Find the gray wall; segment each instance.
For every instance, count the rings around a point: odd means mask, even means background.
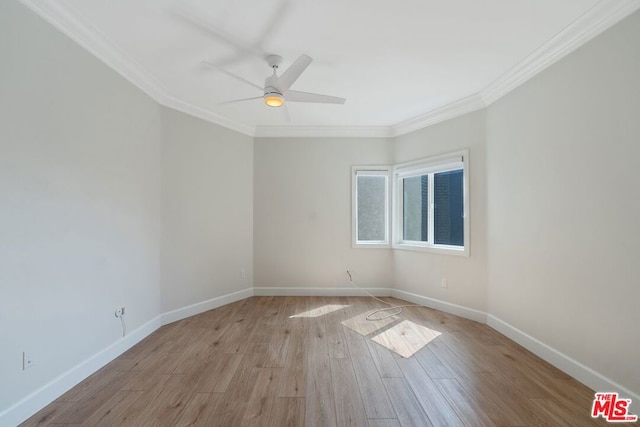
[[[640,156],[640,13],[636,13],[489,107],[487,112],[489,241],[489,312],[556,349],[640,394],[640,264],[639,260],[640,228],[640,192],[637,163]]]
[[[487,212],[485,117],[485,110],[472,113],[396,138],[394,145],[394,160],[396,164],[467,148],[469,149],[470,238],[470,256],[466,257],[402,250],[393,251],[394,281],[395,287],[401,290],[438,299],[483,311],[486,311],[487,277],[487,234],[486,230]],[[447,278],[448,288],[441,288],[441,278]]]
[[[177,309],[251,287],[253,283],[253,138],[172,110],[162,109],[163,127],[162,185],[163,203],[162,215],[163,229],[161,268],[161,282],[162,312]]]
[[[159,314],[159,263],[161,231],[160,146],[160,110],[156,103],[88,53],[15,1],[1,1],[0,6],[0,376],[0,412],[27,395],[119,339],[122,335],[120,322],[113,316],[115,308],[126,305],[128,328],[133,330]],[[21,371],[23,349],[31,353],[35,364],[27,371]]]
[[[391,158],[392,141],[385,139],[363,138],[257,138],[255,143],[254,224],[254,262],[256,286],[297,287],[297,286],[322,287],[350,286],[346,270],[352,270],[355,282],[360,286],[388,288],[392,281],[391,251],[387,249],[353,249],[351,239],[351,165],[387,165]]]

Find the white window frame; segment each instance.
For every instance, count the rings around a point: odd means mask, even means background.
[[[352,166],[352,247],[357,248],[391,248],[391,217],[390,213],[391,197],[391,173],[392,167],[387,165],[378,165],[374,166]],[[357,240],[358,226],[358,216],[357,209],[358,205],[357,190],[357,179],[358,175],[379,176],[385,177],[385,239],[381,241],[361,241]]]
[[[392,219],[393,223],[392,236],[392,247],[396,249],[429,252],[470,257],[469,198],[469,149],[457,151],[394,166],[393,171],[393,208]],[[440,245],[434,244],[434,216],[433,173],[443,172],[461,169],[463,170],[463,246]],[[421,175],[430,174],[429,195],[428,242],[403,240],[403,193],[401,183],[404,178]]]

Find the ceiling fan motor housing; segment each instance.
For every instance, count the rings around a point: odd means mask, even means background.
[[[275,72],[275,67],[274,69],[274,74],[266,78],[265,81],[264,97],[265,104],[271,107],[280,107],[284,102],[284,96],[282,92],[276,88],[276,82],[278,78]]]
[[[265,90],[263,98],[264,98],[265,104],[271,107],[280,107],[284,102],[284,97],[282,93],[274,87],[267,84],[265,86]]]

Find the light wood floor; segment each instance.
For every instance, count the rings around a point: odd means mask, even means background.
[[[361,315],[382,305],[368,298],[336,297],[253,297],[163,327],[26,421],[23,425],[144,426],[361,426],[383,427],[400,426],[576,426],[607,425],[602,419],[594,420],[589,416],[594,392],[486,326],[427,308],[411,307],[390,322],[366,322]],[[432,340],[411,357],[405,358],[371,340],[386,331],[378,341],[402,351],[413,351],[426,341]]]

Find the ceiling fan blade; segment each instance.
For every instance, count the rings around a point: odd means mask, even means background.
[[[285,95],[286,101],[293,102],[302,102],[319,103],[340,104],[344,104],[346,100],[345,98],[331,96],[319,94],[289,90]]]
[[[248,80],[229,71],[221,67],[214,63],[207,61],[202,61],[202,64],[216,69],[229,76],[235,79],[253,87],[261,91],[264,91],[264,88]]]
[[[180,3],[175,3],[171,10],[174,15],[187,23],[216,38],[223,42],[233,46],[237,51],[243,55],[247,55],[251,54],[255,55],[262,56],[262,52],[255,47],[242,42],[215,26],[202,17],[200,13],[192,7],[189,7],[186,2],[178,2]],[[178,8],[177,4],[181,4]]]
[[[281,109],[285,120],[287,121],[285,122],[291,122],[291,118],[286,103],[285,103],[281,106],[280,110]]]
[[[281,23],[291,5],[291,0],[282,0],[277,9],[271,16],[271,18],[265,27],[259,39],[262,45],[265,41],[269,39],[274,31],[275,30],[280,27],[280,23]]]
[[[248,58],[250,55],[245,52],[238,51],[234,53],[225,56],[220,59],[216,59],[215,61],[206,61],[208,66],[209,65],[213,67],[217,66],[221,68],[231,66],[240,62]]]
[[[219,105],[223,105],[240,102],[258,99],[263,99],[262,95],[258,97],[254,97],[239,99],[232,100],[219,103],[217,104]]]
[[[313,60],[311,57],[303,53],[294,63],[290,65],[288,69],[279,77],[275,83],[275,87],[279,90],[283,92],[288,90],[291,86],[300,76]]]

